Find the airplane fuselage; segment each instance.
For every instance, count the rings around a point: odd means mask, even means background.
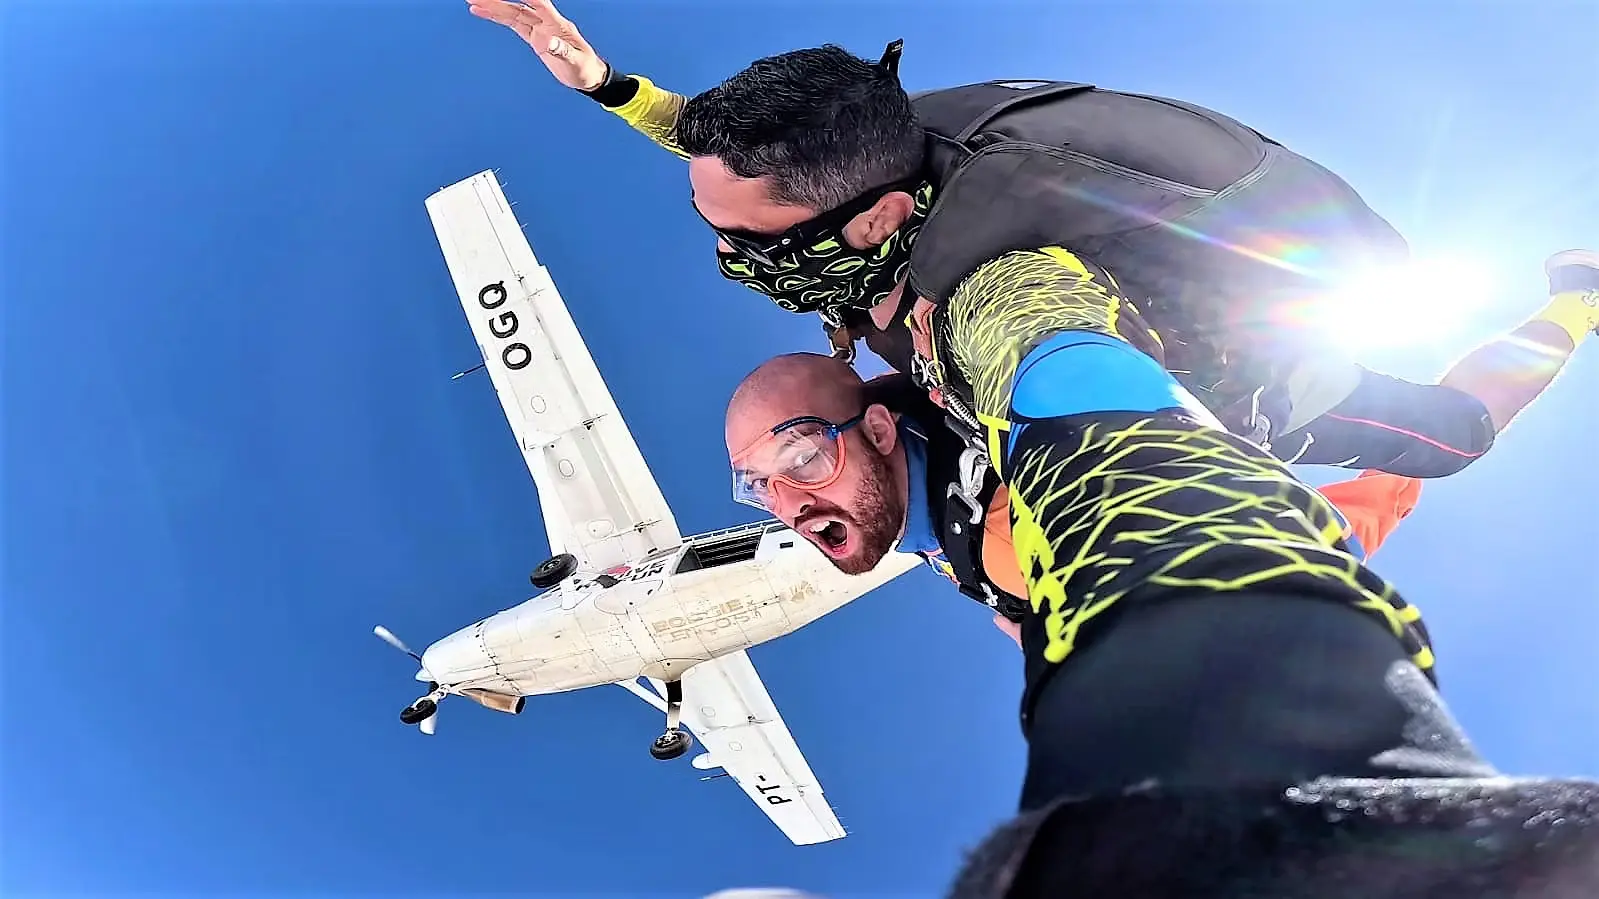
[[[608,572],[581,572],[540,595],[484,619],[434,643],[423,654],[422,680],[434,680],[451,692],[481,690],[503,695],[530,696],[634,680],[640,675],[675,682],[691,666],[792,633],[920,564],[914,555],[894,553],[867,575],[851,576],[838,571],[817,548],[780,523],[766,522],[688,538],[683,545],[661,550]]]

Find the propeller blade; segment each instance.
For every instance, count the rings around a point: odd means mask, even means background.
[[[437,710],[435,713],[422,721],[419,725],[419,729],[422,734],[431,736],[435,733],[438,714]]]
[[[374,634],[385,642],[421,663],[421,657],[400,640],[384,626],[379,625],[374,628]]]

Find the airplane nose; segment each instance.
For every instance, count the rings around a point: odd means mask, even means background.
[[[477,635],[477,625],[441,639],[430,646],[422,654],[422,670],[417,676],[419,680],[430,680],[442,684],[453,685],[477,679],[492,673],[494,667]]]

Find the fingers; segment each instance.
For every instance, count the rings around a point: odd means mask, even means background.
[[[559,82],[573,88],[587,90],[602,82],[607,70],[603,63],[571,22],[560,15],[548,0],[526,0],[520,3],[509,0],[467,0],[469,10],[474,16],[500,24],[514,31],[530,47]]]
[[[524,0],[524,4],[530,13],[553,26],[570,25],[549,0]]]
[[[475,16],[500,24],[516,32],[526,40],[533,43],[533,31],[544,24],[541,20],[529,14],[526,7],[519,3],[509,2],[505,0],[468,0],[469,12]]]
[[[505,0],[468,0],[469,10],[473,15],[490,20],[514,29],[521,33],[536,28],[554,30],[565,24],[548,4],[544,4],[548,12],[542,12],[524,3]]]
[[[1013,622],[1001,615],[994,614],[992,621],[995,627],[1008,636],[1017,644],[1018,648],[1022,647],[1020,628],[1020,624]]]
[[[513,2],[506,0],[468,0],[469,10],[473,15],[505,26],[516,32],[536,51],[567,60],[575,53],[584,51],[583,40],[573,25],[559,15],[551,4],[537,0],[531,3]]]

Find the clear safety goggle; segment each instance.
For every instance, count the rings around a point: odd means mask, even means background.
[[[774,427],[733,456],[733,500],[767,511],[771,510],[770,491],[772,483],[780,482],[802,490],[824,489],[838,479],[845,467],[841,435],[865,418],[863,412],[846,421],[836,424],[818,417],[809,416],[788,420]]]

